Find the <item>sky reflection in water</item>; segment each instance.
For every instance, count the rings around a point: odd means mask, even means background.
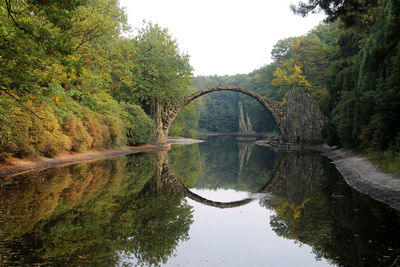
[[[326,260],[316,261],[311,248],[307,245],[278,237],[269,225],[269,219],[273,212],[261,207],[258,199],[244,206],[231,209],[220,209],[202,205],[193,201],[189,200],[188,204],[194,207],[193,217],[194,221],[189,232],[190,240],[180,243],[177,249],[177,256],[168,261],[168,266],[283,266],[329,266]],[[239,200],[248,197],[249,193],[223,189],[213,190],[193,190],[200,195],[209,199],[221,201],[230,201]]]

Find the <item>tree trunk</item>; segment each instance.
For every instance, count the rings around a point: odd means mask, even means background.
[[[161,145],[166,145],[168,141],[168,136],[169,128],[165,129],[164,130],[164,125],[162,119],[162,117],[163,107],[161,103],[157,101],[154,101],[152,109],[153,116],[152,116],[155,123],[154,135],[156,144]]]

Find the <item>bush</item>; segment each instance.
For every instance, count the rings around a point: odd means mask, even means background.
[[[59,132],[55,135],[50,132],[46,130],[44,130],[40,137],[40,142],[37,146],[38,151],[42,153],[44,156],[49,157],[53,157],[59,153],[59,152],[72,150],[71,149],[71,141],[69,137]]]
[[[32,142],[36,137],[34,133],[36,129],[32,120],[33,115],[30,113],[24,112],[21,107],[17,105],[9,97],[3,96],[0,102],[0,147],[0,152],[3,158],[10,156],[30,156],[36,153],[35,152]]]
[[[126,129],[127,143],[129,145],[137,145],[147,143],[151,143],[154,139],[153,133],[154,129],[154,124],[152,120],[143,110],[140,106],[126,103],[121,103],[121,107],[123,108],[124,112],[122,115],[123,117]]]
[[[117,117],[114,117],[110,115],[109,115],[104,118],[104,124],[108,126],[110,134],[111,140],[111,145],[114,146],[118,146],[125,145],[126,143],[125,130],[123,124],[122,126],[123,122]]]
[[[0,95],[0,160],[15,156],[20,157],[43,155],[50,158],[61,152],[75,151],[80,152],[86,151],[92,148],[107,148],[128,145],[135,145],[152,141],[153,122],[138,105],[122,104],[103,94],[93,99],[93,105],[94,110],[73,99],[65,93],[63,88],[59,86],[51,86],[49,90],[44,91],[36,103],[25,99],[24,105],[20,105],[13,99],[6,95]],[[105,111],[107,104],[109,109]]]
[[[88,114],[87,113],[84,117],[83,124],[89,134],[92,138],[92,145],[90,145],[94,148],[100,148],[104,146],[103,138],[102,133],[102,127],[100,123],[95,119],[94,119],[92,115]]]
[[[34,135],[31,129],[30,135],[36,139],[31,141],[33,141],[33,145],[37,151],[47,157],[52,157],[60,152],[65,151],[71,151],[71,142],[70,138],[63,133],[61,127],[56,118],[54,113],[54,109],[49,106],[43,103],[40,108],[40,117],[43,119],[33,118],[34,129],[36,130]]]
[[[83,126],[82,122],[78,119],[75,117],[69,117],[64,120],[63,128],[66,134],[70,137],[71,141],[71,147],[73,151],[82,152],[87,150],[91,147],[93,139],[86,130]]]

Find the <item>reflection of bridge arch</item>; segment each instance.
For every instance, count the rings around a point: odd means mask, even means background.
[[[221,202],[209,200],[195,193],[190,190],[180,181],[176,175],[172,170],[167,159],[162,165],[161,177],[163,185],[167,186],[172,187],[182,193],[187,197],[195,201],[205,205],[219,208],[223,209],[228,208],[233,208],[245,205],[255,200],[257,198],[246,198],[238,201],[226,202]],[[263,192],[269,183],[269,181],[263,188],[257,192]]]
[[[245,205],[256,199],[254,198],[247,198],[242,200],[229,202],[220,202],[209,200],[198,195],[194,193],[187,188],[185,186],[184,191],[185,189],[184,195],[189,198],[204,205],[220,208],[222,209],[227,208],[233,208]]]

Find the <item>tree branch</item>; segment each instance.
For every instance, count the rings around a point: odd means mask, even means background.
[[[37,113],[24,104],[21,100],[10,92],[9,89],[1,89],[0,87],[0,91],[1,91],[8,95],[18,103],[18,104],[29,112],[33,114],[35,116],[40,119],[44,119],[42,118],[41,117],[37,115]]]

